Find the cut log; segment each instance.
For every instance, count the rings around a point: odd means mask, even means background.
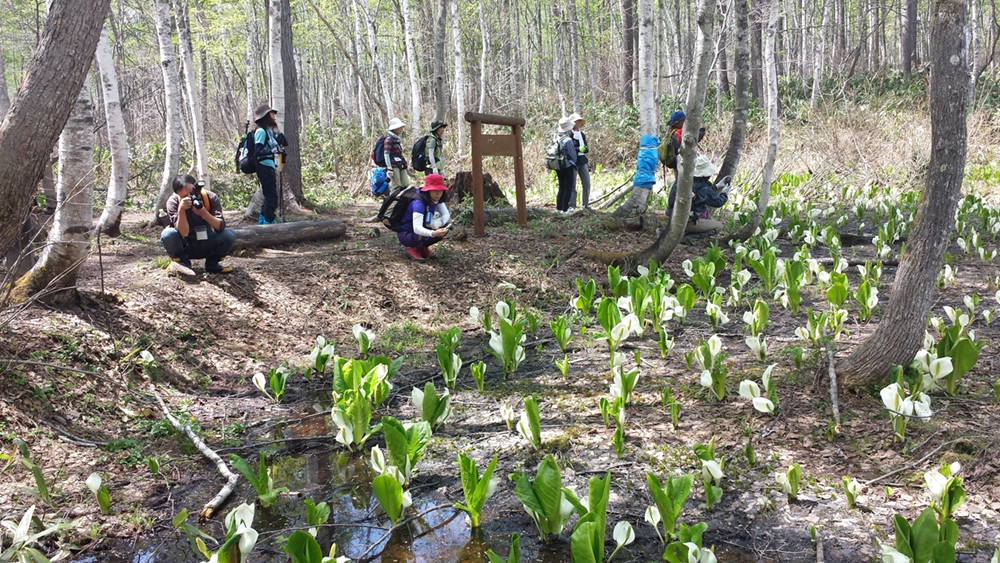
[[[460,203],[467,197],[471,198],[473,193],[471,172],[458,172],[455,177],[448,191],[449,200],[455,203]],[[483,191],[484,201],[497,206],[511,207],[511,204],[501,189],[498,183],[493,180],[490,174],[484,172],[483,177]]]
[[[233,228],[237,238],[234,246],[234,250],[260,247],[337,238],[344,236],[346,232],[346,225],[338,220],[322,220],[320,221],[302,221],[268,225],[254,225],[243,227]]]

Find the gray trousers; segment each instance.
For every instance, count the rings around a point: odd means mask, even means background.
[[[589,203],[591,183],[589,174],[588,163],[585,163],[577,166],[577,173],[580,179],[581,195],[582,197],[581,204],[584,208],[589,207]],[[571,207],[575,207],[576,199],[576,192],[575,187],[570,201],[571,203]]]

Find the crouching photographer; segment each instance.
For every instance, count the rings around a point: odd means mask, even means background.
[[[184,275],[193,275],[191,259],[205,259],[205,272],[210,273],[227,273],[233,269],[220,263],[231,251],[236,240],[235,232],[226,227],[219,196],[204,188],[205,184],[186,174],[175,177],[172,184],[174,194],[166,201],[166,210],[170,223],[161,233],[161,243],[172,260],[171,269]]]

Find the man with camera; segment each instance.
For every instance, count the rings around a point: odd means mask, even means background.
[[[217,195],[204,188],[206,184],[185,173],[174,178],[172,185],[174,193],[166,202],[166,211],[171,223],[161,232],[161,242],[172,260],[169,270],[185,275],[196,275],[191,268],[191,260],[204,258],[206,273],[228,273],[233,268],[220,264],[221,260],[229,254],[237,238],[233,230],[226,228],[220,201]]]

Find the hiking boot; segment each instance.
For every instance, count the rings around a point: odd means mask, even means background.
[[[413,247],[409,247],[406,251],[407,255],[411,258],[417,261],[423,262],[425,259],[423,254],[419,248]]]
[[[258,225],[266,225],[275,224],[275,221],[267,221],[264,215],[260,214],[258,220]]]
[[[205,265],[205,269],[206,273],[215,273],[224,274],[233,271],[232,267],[223,265],[217,261],[212,261],[206,260]]]

